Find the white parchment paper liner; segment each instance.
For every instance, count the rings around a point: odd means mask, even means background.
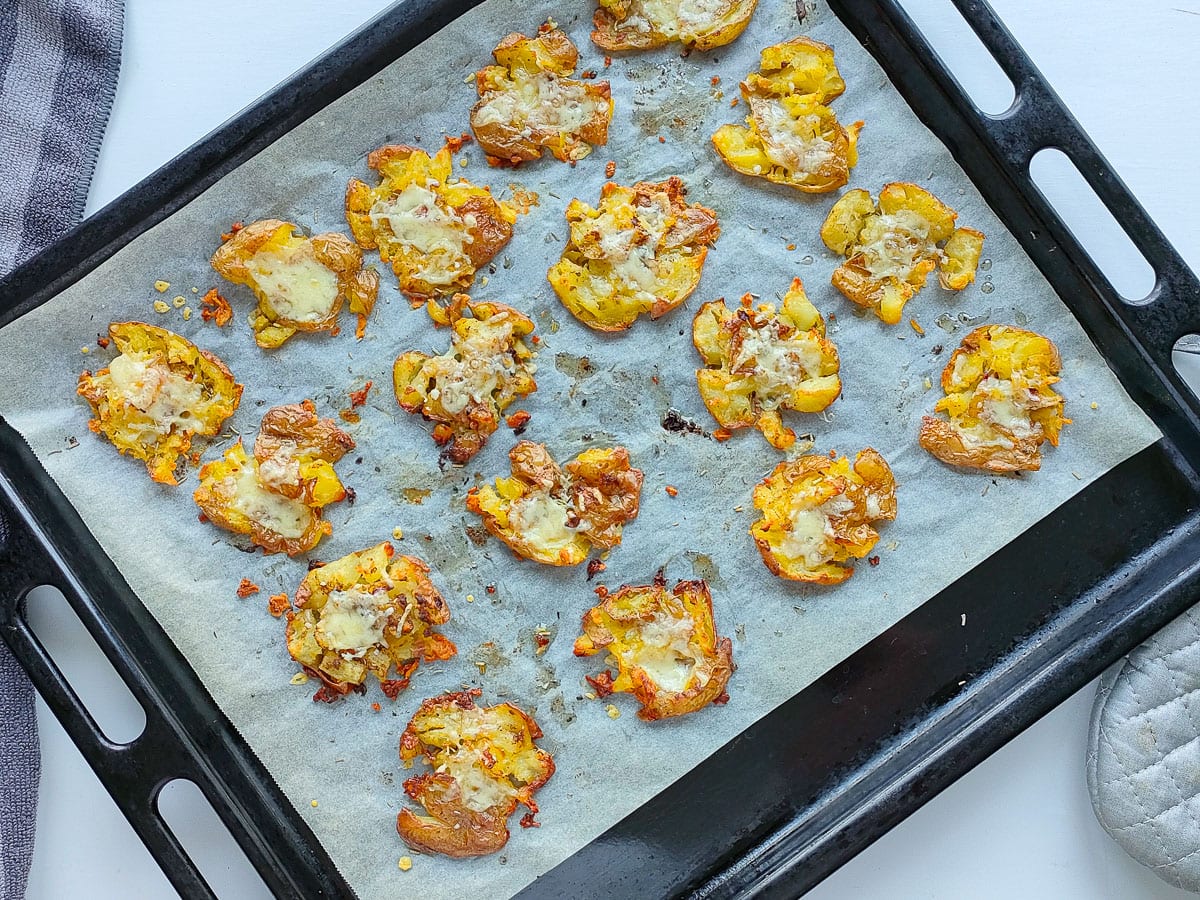
[[[1079,326],[940,144],[917,120],[867,53],[823,5],[799,28],[791,0],[764,0],[748,31],[733,46],[681,59],[678,47],[617,58],[608,69],[588,38],[591,3],[491,0],[309,120],[50,302],[0,332],[0,411],[20,430],[151,611],[175,641],[362,897],[497,897],[513,893],[609,827],[727,741],[1159,434],[1121,388]],[[412,142],[431,150],[465,129],[475,89],[465,81],[509,30],[532,31],[551,14],[581,48],[581,66],[611,79],[616,108],[610,143],[573,169],[548,158],[513,172],[486,167],[476,146],[466,148],[461,173],[505,196],[517,182],[541,195],[477,295],[510,303],[534,315],[542,338],[537,393],[520,405],[533,413],[526,437],[545,442],[561,462],[590,445],[623,442],[646,475],[642,511],[596,583],[646,582],[661,565],[671,577],[706,577],[712,587],[719,630],[735,638],[731,703],[675,721],[642,723],[630,698],[614,697],[620,719],[581,697],[602,663],[570,655],[581,613],[594,599],[583,568],[558,570],[516,560],[498,541],[469,541],[463,496],[477,478],[505,474],[512,435],[503,428],[467,468],[439,471],[427,424],[400,412],[390,391],[390,363],[404,349],[441,352],[449,338],[399,296],[389,271],[365,341],[354,342],[349,316],[339,337],[297,337],[276,353],[256,349],[246,323],[249,292],[220,283],[206,261],[231,221],[277,216],[316,230],[345,229],[341,202],[348,177],[368,177],[364,156],[384,142]],[[306,561],[244,554],[198,517],[190,496],[195,476],[176,489],[152,484],[142,467],[87,431],[88,408],[74,393],[78,372],[108,361],[93,343],[110,321],[130,318],[170,327],[223,357],[247,389],[232,426],[252,440],[265,407],[312,397],[331,416],[367,378],[376,383],[355,434],[359,449],[338,465],[358,501],[328,510],[336,532],[312,554],[326,561],[405,531],[398,549],[427,559],[454,612],[445,632],[461,649],[457,659],[420,669],[410,689],[392,704],[375,689],[334,706],[309,701],[314,685],[294,686],[281,623],[264,612],[267,594],[296,589]],[[660,427],[668,408],[714,428],[697,394],[690,317],[705,299],[782,293],[794,275],[801,275],[841,351],[845,392],[826,417],[791,415],[787,424],[814,435],[816,453],[876,447],[890,462],[900,483],[898,520],[882,528],[881,561],[834,590],[801,587],[769,576],[746,532],[754,518],[749,491],[782,457],[751,429],[724,444]],[[820,244],[818,229],[834,198],[806,196],[731,173],[717,158],[708,138],[720,123],[741,121],[745,107],[729,108],[740,78],[756,67],[759,48],[803,32],[832,45],[849,88],[833,105],[842,121],[866,120],[851,184],[876,191],[890,180],[925,184],[987,236],[980,282],[958,295],[941,291],[934,279],[906,308],[927,334],[861,317],[828,284],[837,260]],[[392,825],[403,798],[396,739],[421,699],[465,684],[482,686],[486,703],[510,698],[537,716],[559,771],[539,796],[541,829],[515,831],[503,853],[469,862],[419,856],[408,874],[396,869],[403,848]],[[622,183],[682,175],[696,200],[716,209],[724,232],[687,307],[616,337],[588,331],[562,309],[543,276],[563,248],[565,204],[575,195],[595,204],[610,158]],[[1062,351],[1069,426],[1038,474],[996,479],[942,467],[916,445],[919,418],[937,401],[940,369],[967,329],[987,321],[1026,325],[1051,337]],[[183,295],[191,307],[214,284],[235,303],[237,318],[227,329],[152,311],[152,301]],[[530,632],[541,623],[557,630],[543,657],[534,657]],[[962,597],[962,613],[944,626],[969,633],[973,597]],[[243,575],[262,585],[263,593],[242,602],[233,593]],[[405,487],[433,490],[420,506],[406,501]],[[172,282],[165,296],[152,289],[156,278]]]

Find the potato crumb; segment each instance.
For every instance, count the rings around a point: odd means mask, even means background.
[[[171,302],[175,308],[180,308],[184,306],[187,300],[181,295],[176,295],[178,296],[173,297]]]
[[[258,585],[254,584],[249,578],[242,578],[236,590],[237,596],[243,599],[254,594],[259,593],[260,589]]]
[[[190,290],[192,294],[196,294],[199,292],[199,288],[194,286],[190,288]]]
[[[165,301],[161,300],[155,300],[153,306],[155,311],[161,314],[167,313],[170,308],[169,304]]]
[[[160,293],[163,293],[171,287],[170,283],[164,280],[158,280],[154,282],[154,289]]]
[[[380,703],[375,702],[371,704],[374,712],[380,712],[382,708]]]
[[[466,602],[471,603],[475,602],[475,598],[473,594],[468,594],[466,597]]]
[[[589,691],[584,694],[585,698],[589,700],[593,700],[597,699],[597,695],[593,692]]]
[[[930,378],[926,376],[923,381],[923,387],[926,392],[932,388],[932,382]]]
[[[924,336],[925,332],[923,328],[915,318],[910,318],[909,323],[911,328],[919,335]]]
[[[792,243],[788,244],[786,249],[789,251],[794,251],[796,248],[796,244]]]
[[[1100,407],[1099,406],[1098,402],[1093,401],[1090,405],[1091,409],[1096,410]]]
[[[190,321],[193,312],[191,308],[185,306],[182,311],[182,318],[186,321]]]
[[[310,805],[314,808],[318,807],[319,803],[316,799],[312,799]]]
[[[616,172],[616,165],[615,161],[611,160],[606,163],[605,170],[605,176],[610,179],[614,177]]]
[[[309,676],[303,672],[297,672],[290,680],[290,684],[295,685],[302,685],[308,682]]]
[[[368,395],[373,385],[373,380],[368,380],[360,390],[350,392],[349,396],[351,403],[351,409],[362,406],[366,403]]]
[[[233,319],[233,311],[227,300],[214,288],[208,291],[201,300],[202,309],[201,314],[204,321],[215,321],[216,327],[224,327]],[[251,313],[251,325],[256,317]]]
[[[486,287],[488,284],[490,279],[486,275],[481,277],[480,284],[481,287]]]
[[[609,717],[614,720],[619,718],[621,714],[619,709],[615,705],[611,703],[607,705],[606,710]]]
[[[269,597],[268,602],[268,610],[271,615],[278,618],[284,614],[290,607],[290,602],[287,594],[281,593]]]
[[[398,866],[401,871],[407,871],[411,870],[413,863],[412,859],[408,856],[403,856],[399,859]]]
[[[672,485],[667,485],[664,489],[667,494],[672,497],[676,497],[679,492],[677,488]]]
[[[86,354],[90,353],[90,349],[88,346],[84,345],[83,347],[82,345],[80,352],[84,354]]]
[[[468,157],[459,157],[459,166],[463,168],[467,167],[469,163]]]
[[[398,526],[393,529],[392,535],[394,540],[402,540],[404,533],[401,527]]]

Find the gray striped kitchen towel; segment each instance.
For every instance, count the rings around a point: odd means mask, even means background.
[[[7,272],[65,233],[82,215],[101,140],[113,100],[120,61],[123,0],[0,0],[0,274]],[[40,759],[32,687],[4,645],[0,645],[0,900],[19,900],[24,897],[33,850]]]

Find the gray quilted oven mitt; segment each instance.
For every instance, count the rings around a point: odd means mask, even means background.
[[[1097,818],[1110,835],[1132,856],[1169,884],[1200,893],[1200,607],[1195,607],[1158,633],[1103,676],[1092,717],[1087,769],[1089,786]]]
[[[82,215],[100,143],[114,95],[120,60],[123,0],[0,0],[0,276],[66,232]],[[40,757],[32,687],[4,644],[0,645],[0,900],[19,900],[24,897],[33,850]]]

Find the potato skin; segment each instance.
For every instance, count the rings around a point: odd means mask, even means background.
[[[945,396],[934,408],[949,417],[923,416],[918,439],[922,448],[949,465],[997,473],[1039,470],[1042,462],[1041,446],[1047,441],[1057,447],[1062,426],[1071,422],[1063,416],[1064,399],[1051,387],[1058,382],[1062,364],[1058,348],[1047,338],[1032,331],[1003,325],[986,325],[973,330],[951,356],[940,379]]]
[[[574,643],[574,655],[588,657],[602,653],[611,654],[617,661],[619,673],[615,680],[608,670],[592,683],[606,684],[609,691],[632,693],[642,706],[637,715],[644,720],[651,721],[693,713],[711,704],[722,704],[728,700],[725,688],[735,668],[732,657],[731,640],[717,637],[709,588],[704,580],[678,582],[670,592],[660,571],[650,586],[623,586],[612,594],[602,587],[596,590],[601,602],[583,614],[582,634]],[[658,683],[651,670],[638,663],[646,656],[690,660],[690,670],[683,686],[673,690]],[[654,630],[678,629],[681,633],[666,647],[649,645]]]
[[[759,72],[750,74],[740,84],[741,95],[750,113],[744,125],[724,125],[713,134],[712,143],[724,162],[740,174],[760,178],[807,193],[828,193],[848,183],[850,170],[857,162],[856,142],[863,121],[844,127],[828,104],[846,89],[835,63],[831,47],[803,36],[764,49]]]
[[[532,39],[518,33],[508,34],[493,51],[497,64],[482,69],[475,75],[479,99],[470,113],[472,132],[492,165],[516,165],[539,158],[548,149],[557,160],[575,162],[590,154],[593,146],[606,144],[613,110],[609,81],[579,81],[566,77],[575,71],[579,52],[565,33],[547,24]],[[561,121],[567,106],[587,112],[582,120]]]
[[[754,489],[753,503],[764,515],[749,530],[769,571],[782,578],[810,583],[836,585],[853,576],[854,568],[844,564],[852,558],[864,558],[880,539],[871,522],[896,518],[895,479],[885,459],[871,447],[859,452],[852,466],[845,456],[834,461],[825,455],[809,455],[782,462]],[[816,516],[821,530],[801,535],[795,551],[788,545],[803,516],[810,524]]]
[[[523,827],[535,826],[533,817],[539,810],[533,796],[556,771],[552,756],[533,743],[543,735],[535,720],[511,702],[479,708],[474,701],[482,694],[477,688],[445,694],[423,701],[400,738],[399,755],[406,768],[420,756],[435,771],[405,780],[405,793],[424,807],[426,815],[419,815],[406,808],[397,817],[397,831],[406,844],[418,850],[460,858],[486,855],[501,849],[508,841],[507,820],[520,804],[531,810],[521,821]],[[462,776],[469,776],[471,783],[488,785],[490,790],[465,796]]]
[[[253,222],[234,233],[212,256],[211,265],[216,272],[232,283],[250,287],[259,302],[252,323],[256,343],[265,349],[276,349],[297,332],[336,331],[338,317],[343,304],[347,302],[359,319],[355,334],[361,339],[378,294],[378,272],[372,267],[363,268],[362,250],[342,234],[331,232],[306,237],[298,225],[274,219]],[[250,265],[256,255],[264,251],[287,254],[293,258],[314,260],[333,274],[337,281],[337,292],[326,312],[315,317],[293,317],[280,307],[276,299],[256,281]]]
[[[643,313],[655,320],[683,303],[698,285],[709,247],[717,240],[721,231],[714,211],[698,204],[686,204],[683,180],[673,176],[662,183],[639,182],[631,188],[609,182],[603,186],[598,209],[574,198],[568,205],[566,215],[570,234],[561,258],[546,274],[563,305],[581,322],[598,331],[614,332],[628,329]]]
[[[473,487],[467,494],[466,509],[480,516],[486,529],[508,546],[519,557],[554,566],[573,566],[584,562],[593,547],[609,549],[621,543],[623,526],[638,515],[643,473],[631,466],[628,451],[623,447],[587,449],[561,469],[543,445],[526,440],[518,443],[510,452],[511,478],[497,478],[494,486]],[[524,521],[525,510],[533,511],[534,522]]]
[[[517,399],[537,390],[532,361],[536,355],[524,339],[534,332],[534,322],[513,308],[499,303],[471,303],[468,296],[459,294],[446,310],[431,304],[429,308],[436,321],[453,326],[451,345],[447,353],[432,357],[419,351],[409,351],[398,357],[393,366],[393,388],[400,408],[436,423],[432,438],[443,447],[443,456],[456,465],[466,464],[484,445],[490,435],[496,431],[505,410]],[[494,384],[471,384],[472,372],[489,371],[495,374]]]
[[[673,19],[653,18],[639,0],[601,0],[593,18],[594,29],[590,38],[602,50],[615,52],[658,48],[676,40],[692,50],[706,51],[728,44],[737,39],[746,28],[757,6],[758,0],[727,0],[708,19],[694,22],[682,20],[677,16]]]
[[[419,663],[450,659],[458,651],[453,643],[435,630],[450,620],[450,607],[428,577],[430,567],[417,557],[398,555],[387,541],[310,570],[295,591],[295,610],[287,611],[286,640],[289,653],[310,676],[320,679],[323,686],[313,700],[333,700],[352,692],[362,692],[367,675],[375,675],[386,695],[393,699],[407,686]],[[378,607],[392,610],[381,616],[383,623],[381,639],[361,653],[346,653],[322,640],[321,627],[332,592],[358,591],[379,598]]]
[[[378,249],[382,260],[389,263],[397,277],[401,291],[415,307],[470,287],[478,268],[488,263],[511,238],[518,211],[510,204],[494,200],[488,187],[479,187],[454,175],[451,150],[445,145],[433,157],[420,148],[407,145],[385,145],[368,154],[367,166],[380,174],[379,184],[373,187],[356,178],[348,184],[345,203],[347,221],[355,241],[361,249]],[[425,212],[408,218],[397,216],[402,225],[398,234],[388,209],[410,188],[429,193],[428,207],[417,206]],[[432,225],[444,240],[441,246],[421,247],[422,234]]]
[[[224,423],[237,410],[243,390],[226,365],[215,355],[199,348],[183,337],[165,329],[139,322],[110,323],[108,333],[120,356],[143,361],[148,371],[157,373],[161,382],[150,399],[123,396],[111,373],[111,364],[93,373],[85,371],[79,376],[77,393],[89,402],[94,416],[87,424],[90,430],[107,438],[121,452],[143,461],[153,481],[169,485],[178,485],[176,471],[190,449],[193,436],[212,437],[219,433]],[[189,411],[186,427],[180,422],[162,422],[146,410],[156,408],[157,399],[172,380],[199,385],[200,398]]]
[[[697,383],[703,402],[720,425],[730,430],[756,425],[772,446],[785,451],[795,443],[795,432],[783,425],[779,412],[788,409],[804,412],[818,412],[829,407],[840,394],[839,359],[836,347],[825,336],[824,320],[806,296],[800,278],[794,278],[778,312],[772,303],[753,305],[752,295],[746,294],[740,306],[730,311],[722,299],[703,304],[693,320],[693,342],[708,368],[697,370]],[[774,359],[774,365],[765,365],[759,356],[768,361]],[[780,349],[786,354],[782,361],[778,358]]]
[[[941,287],[959,291],[974,281],[976,269],[982,251],[984,235],[975,229],[954,226],[958,214],[928,191],[913,183],[889,183],[881,189],[877,203],[864,189],[849,190],[833,206],[820,231],[827,248],[847,258],[834,272],[831,282],[848,300],[872,310],[885,324],[894,325],[902,320],[904,306],[924,285],[929,275],[939,266]]]

